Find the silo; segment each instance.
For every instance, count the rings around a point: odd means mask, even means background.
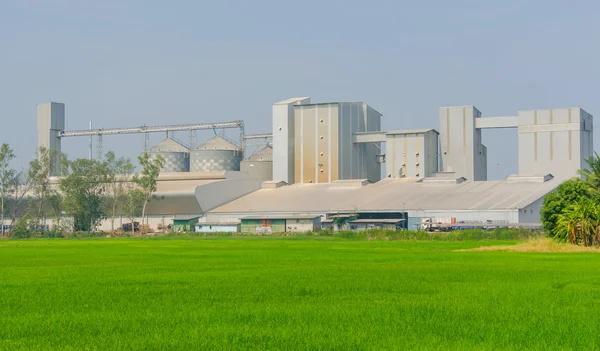
[[[152,157],[159,155],[164,158],[164,166],[161,172],[189,172],[190,165],[189,162],[190,152],[188,148],[180,143],[170,138],[167,138],[158,144],[150,148],[149,152]]]
[[[243,157],[241,148],[219,136],[215,136],[195,149],[191,151],[190,162],[190,168],[192,172],[230,171],[240,171],[240,163]]]
[[[241,162],[240,171],[248,173],[250,179],[256,179],[264,181],[268,181],[272,180],[273,172],[273,150],[271,146],[267,146],[262,149],[258,151],[251,155],[248,159]]]

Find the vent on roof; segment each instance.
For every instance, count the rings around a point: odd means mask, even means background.
[[[459,184],[467,180],[463,177],[456,178],[452,178],[434,177],[427,177],[422,180],[423,183],[445,184]]]
[[[370,181],[367,179],[352,179],[348,180],[337,180],[332,182],[332,187],[361,187],[370,184]]]
[[[543,183],[553,179],[553,175],[549,174],[544,175],[542,176],[536,175],[532,176],[520,175],[516,174],[518,175],[510,175],[507,179],[507,183]]]
[[[279,188],[287,185],[288,184],[284,181],[266,181],[261,184],[261,188],[265,189],[270,188]]]

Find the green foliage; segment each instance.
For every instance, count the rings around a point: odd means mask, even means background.
[[[224,238],[174,237],[136,239],[0,241],[0,349],[5,350],[218,350],[542,350],[598,350],[598,341],[595,337],[598,320],[598,273],[593,267],[600,263],[600,255],[592,253],[583,254],[491,252],[455,252],[488,244],[480,242],[426,242],[400,241],[354,242],[314,236],[300,240],[272,237],[228,237]]]
[[[36,158],[30,162],[28,175],[31,182],[31,189],[38,200],[37,209],[37,219],[43,224],[45,214],[44,211],[44,206],[46,198],[52,191],[50,184],[50,177],[56,169],[55,165],[56,161],[56,150],[50,150],[41,146],[36,155]],[[66,159],[62,154],[61,159]]]
[[[3,235],[4,231],[5,218],[6,210],[5,205],[7,201],[14,178],[16,172],[12,169],[10,169],[10,163],[15,157],[14,153],[11,147],[8,144],[4,143],[0,146],[0,216],[1,220],[0,225],[0,231]]]
[[[143,212],[145,197],[144,193],[138,189],[129,189],[123,196],[122,205],[122,209],[123,213],[130,221],[130,223],[134,223],[136,218],[142,216]],[[132,224],[131,229],[132,233],[135,229],[135,228]]]
[[[349,222],[354,220],[358,218],[358,215],[354,214],[349,214],[351,215],[343,216],[345,215],[339,216],[334,216],[333,219],[333,223],[336,228],[340,229],[344,229],[348,223]]]
[[[132,188],[129,178],[132,175],[135,168],[129,159],[123,157],[117,158],[114,152],[108,152],[105,157],[105,161],[107,172],[107,191],[104,200],[105,213],[111,218],[111,228],[114,233],[115,227],[114,229],[115,218],[118,211],[124,212],[124,203],[127,199],[127,194]]]
[[[376,240],[377,241],[478,241],[501,240],[523,240],[542,237],[544,234],[539,231],[532,231],[527,229],[513,228],[498,228],[496,229],[469,229],[446,232],[413,231],[407,230],[398,231],[394,230],[377,229],[361,231],[347,231],[333,232],[333,236],[349,240],[370,241]]]
[[[64,195],[64,209],[66,213],[74,218],[74,226],[79,230],[91,232],[102,219],[105,218],[104,209],[102,205],[102,198],[107,182],[107,167],[105,163],[96,160],[80,159],[67,163],[68,169],[60,181],[60,189]]]
[[[15,224],[12,229],[10,233],[10,238],[30,238],[32,235],[32,231],[30,230],[31,222],[31,215],[27,214],[20,218]]]
[[[559,236],[557,224],[559,216],[572,204],[582,199],[591,198],[590,186],[587,182],[578,178],[574,178],[561,183],[556,190],[546,195],[543,201],[543,206],[541,210],[541,220],[544,230],[549,237],[555,237]]]
[[[595,200],[588,198],[581,198],[565,209],[558,217],[556,229],[556,238],[574,244],[580,244],[584,246],[600,246],[600,208]]]
[[[596,197],[600,197],[600,156],[597,152],[594,155],[586,160],[587,165],[587,169],[583,169],[579,171],[579,172],[590,186],[591,190],[596,196]]]
[[[164,165],[164,159],[161,155],[153,156],[146,152],[141,155],[138,158],[141,168],[142,168],[140,174],[134,175],[133,182],[139,186],[144,195],[144,199],[142,211],[142,220],[145,216],[146,206],[152,198],[157,189],[158,177]]]

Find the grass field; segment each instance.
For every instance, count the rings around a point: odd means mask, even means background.
[[[593,253],[460,252],[456,250],[511,242],[421,242],[345,241],[338,238],[158,238],[154,239],[0,240],[0,349],[104,349],[108,350],[153,349],[296,349],[325,350],[408,349],[545,350],[558,349],[591,350],[600,348],[600,255]]]

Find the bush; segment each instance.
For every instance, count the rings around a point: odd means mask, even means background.
[[[27,214],[19,219],[11,230],[9,236],[12,238],[28,238],[32,237],[33,232],[29,229],[31,220],[30,214]]]
[[[106,233],[102,232],[90,232],[92,233],[85,231],[78,231],[68,234],[68,238],[76,239],[83,238],[93,238],[102,237],[106,236]]]
[[[543,237],[543,233],[539,231],[534,231],[518,228],[500,228],[496,229],[469,229],[446,232],[404,231],[377,229],[362,231],[343,231],[334,233],[334,236],[349,240],[408,240],[431,241],[470,241],[493,240],[522,240]]]

